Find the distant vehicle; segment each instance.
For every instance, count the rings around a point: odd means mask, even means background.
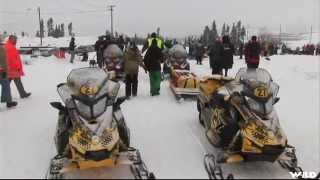
[[[95,50],[94,45],[82,45],[80,46],[75,49],[75,53],[79,56],[82,56],[84,53],[95,52]]]

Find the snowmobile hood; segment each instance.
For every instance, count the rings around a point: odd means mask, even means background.
[[[118,46],[119,45],[113,44],[109,45],[105,50],[103,56],[105,58],[112,59],[121,58],[123,56],[123,52],[122,51]]]

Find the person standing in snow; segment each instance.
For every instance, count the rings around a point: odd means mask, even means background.
[[[123,52],[125,48],[125,41],[123,37],[123,35],[120,35],[117,41],[117,43],[119,47]]]
[[[70,42],[69,45],[69,51],[71,56],[70,61],[70,63],[73,63],[74,62],[75,54],[75,50],[76,46],[75,43],[75,39],[76,38],[72,37]]]
[[[244,44],[241,42],[239,46],[239,53],[240,59],[244,59],[243,58]]]
[[[257,38],[256,36],[252,36],[251,41],[249,41],[247,45],[245,47],[245,57],[248,69],[249,68],[258,68],[259,66],[260,58],[261,48],[260,44],[257,40]]]
[[[138,80],[139,66],[145,68],[143,64],[143,60],[139,50],[135,43],[133,42],[132,42],[124,54],[124,71],[126,75],[125,79],[126,89],[126,97],[129,98],[132,96],[135,97],[137,96],[138,84]]]
[[[197,64],[202,65],[202,60],[204,56],[205,50],[205,49],[201,42],[198,42],[196,45],[195,49],[196,53],[195,51],[195,56],[197,63]]]
[[[222,45],[223,49],[222,54],[222,68],[223,68],[225,72],[224,75],[227,76],[228,76],[228,70],[232,68],[233,66],[233,56],[235,49],[234,51],[234,46],[230,41],[230,40],[229,36],[225,35],[227,36],[223,36],[222,41]]]
[[[6,103],[7,107],[10,108],[16,106],[17,106],[18,103],[13,101],[12,100],[11,92],[10,83],[8,79],[8,69],[7,65],[6,54],[4,46],[3,47],[1,36],[0,39],[0,76],[1,94],[1,103]]]
[[[210,66],[212,70],[212,74],[221,74],[222,76],[222,55],[223,47],[221,42],[219,38],[217,38],[215,42],[209,47],[208,52],[210,64]]]
[[[103,61],[104,63],[103,54],[104,50],[103,37],[100,36],[98,40],[97,40],[95,44],[95,48],[97,60],[98,65],[101,69],[103,66]]]
[[[161,63],[163,59],[163,56],[162,51],[159,47],[158,41],[155,39],[153,39],[151,45],[148,49],[144,58],[144,63],[148,72],[149,72],[150,82],[150,90],[151,96],[156,96],[160,95],[161,75]]]
[[[156,44],[157,46],[161,51],[164,50],[165,46],[164,47],[164,42],[158,37],[157,36],[157,35],[154,31],[151,35],[151,37],[147,39],[147,40],[144,45],[142,49],[142,53],[143,53],[148,49],[151,47],[153,41],[156,41]]]
[[[16,36],[12,35],[11,35],[5,45],[6,56],[8,68],[8,77],[11,83],[12,79],[13,80],[19,92],[21,98],[26,98],[30,96],[31,94],[32,93],[27,93],[25,90],[21,80],[21,77],[24,76],[23,66],[19,52],[16,48],[17,38]]]

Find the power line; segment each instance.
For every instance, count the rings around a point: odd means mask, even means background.
[[[45,11],[41,14],[80,14],[97,13],[103,13],[106,11],[98,10],[88,10],[82,11],[84,10],[79,10],[77,11]],[[19,14],[23,15],[27,14],[34,13],[33,11],[0,11],[0,14]]]

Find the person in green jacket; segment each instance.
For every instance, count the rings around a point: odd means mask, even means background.
[[[0,84],[2,88],[1,93],[1,103],[7,103],[7,107],[10,108],[16,106],[17,106],[17,102],[12,101],[10,83],[7,76],[8,69],[7,68],[6,56],[4,46],[3,47],[1,36],[0,38]]]
[[[138,84],[138,78],[139,66],[143,67],[145,70],[142,57],[138,48],[134,42],[131,42],[129,47],[125,53],[124,54],[124,70],[126,77],[125,76],[126,92],[126,97],[129,98],[130,98],[132,94],[133,97],[137,96]]]

